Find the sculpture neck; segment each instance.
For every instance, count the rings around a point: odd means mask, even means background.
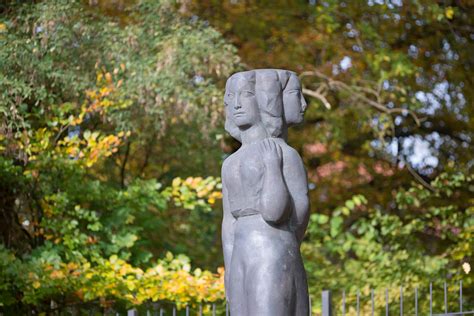
[[[257,142],[264,139],[269,137],[268,133],[262,125],[263,124],[256,124],[244,130],[241,130],[241,135],[242,145],[245,145]]]

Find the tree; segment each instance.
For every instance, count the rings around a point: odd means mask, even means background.
[[[144,1],[127,8],[127,19],[105,15],[77,1],[14,3],[5,10],[0,21],[0,146],[0,197],[0,255],[2,259],[0,301],[5,311],[24,312],[25,304],[34,304],[37,311],[48,309],[51,299],[61,307],[72,302],[98,300],[106,306],[110,300],[138,304],[146,300],[172,300],[183,303],[223,298],[220,276],[207,271],[192,270],[185,255],[155,262],[169,251],[183,252],[214,247],[217,228],[193,225],[218,217],[209,211],[220,195],[218,179],[194,177],[170,181],[180,175],[194,175],[197,170],[218,165],[219,149],[214,129],[220,112],[218,79],[227,76],[238,60],[232,47],[224,42],[218,32],[200,22],[180,17],[173,2]],[[157,284],[184,282],[189,288],[159,292]],[[191,251],[197,263],[214,269],[217,265]],[[200,248],[182,241],[194,234],[200,235]],[[202,159],[189,164],[190,155],[201,155]],[[175,213],[181,213],[179,224],[175,222]],[[186,146],[178,149],[178,141]],[[164,188],[158,180],[168,184]],[[207,157],[217,157],[211,162]],[[175,233],[171,228],[181,228]],[[205,152],[212,145],[214,150]],[[183,236],[177,242],[175,236]]]

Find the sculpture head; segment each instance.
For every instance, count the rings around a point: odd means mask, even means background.
[[[240,129],[246,129],[256,124],[261,121],[259,113],[255,87],[256,86],[255,77],[255,73],[251,71],[247,72],[241,72],[231,76],[227,82],[224,100],[226,107],[226,112],[227,120],[232,121],[235,126]]]
[[[298,125],[296,124],[302,123],[304,114],[307,108],[307,104],[305,100],[303,95],[301,85],[298,77],[295,72],[286,71],[288,75],[288,79],[284,87],[283,96],[284,112],[285,116],[285,120],[288,126]]]
[[[240,72],[233,75],[227,80],[224,101],[226,108],[226,118],[225,129],[237,140],[241,141],[240,132],[256,124],[260,124],[264,127],[268,137],[285,137],[287,126],[297,124],[302,121],[306,103],[302,95],[298,78],[295,73],[286,70],[266,69],[259,69],[250,71]]]

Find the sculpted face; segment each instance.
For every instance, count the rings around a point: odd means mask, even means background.
[[[301,123],[303,120],[304,113],[307,107],[307,104],[304,98],[299,80],[295,73],[291,73],[287,84],[283,94],[284,112],[286,121],[289,126]]]
[[[238,73],[231,78],[227,84],[224,100],[226,107],[226,115],[233,120],[236,126],[242,129],[249,128],[260,121],[259,111],[258,106],[255,89],[255,75],[248,73]]]

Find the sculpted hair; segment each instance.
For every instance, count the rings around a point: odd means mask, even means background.
[[[282,87],[278,73],[276,70],[256,70],[256,93],[262,121],[267,132],[270,137],[282,137],[283,121],[283,108]]]

